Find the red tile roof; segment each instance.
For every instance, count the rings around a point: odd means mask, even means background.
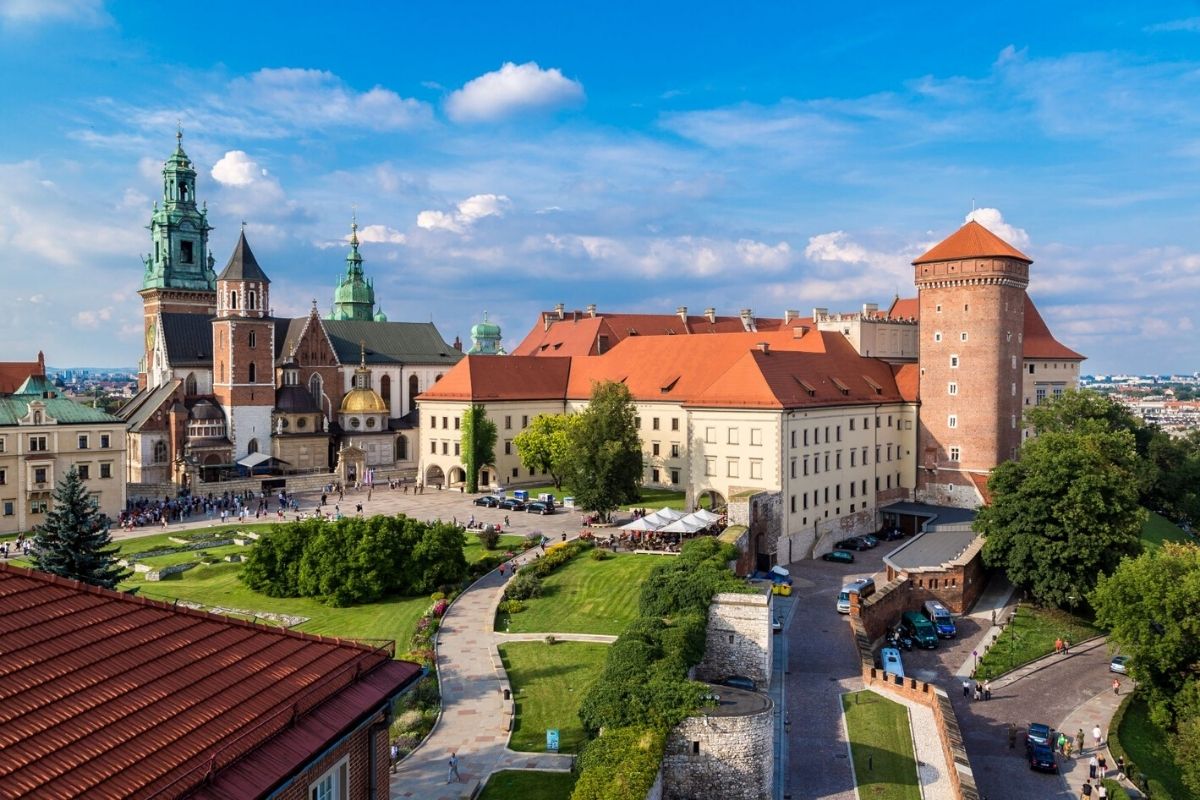
[[[969,473],[970,478],[983,500],[983,505],[990,505],[992,501],[992,497],[988,488],[988,482],[989,476],[973,473]]]
[[[0,795],[55,797],[175,797],[198,786],[211,771],[209,797],[222,785],[273,787],[326,746],[343,720],[355,720],[373,710],[370,704],[393,695],[420,675],[419,665],[392,661],[390,650],[255,625],[0,564],[0,771]],[[235,789],[225,797],[253,796]]]
[[[916,362],[893,365],[894,378],[899,392],[905,401],[914,402],[919,399],[919,366]]]
[[[1032,263],[1031,259],[977,222],[972,219],[951,235],[912,262],[914,265],[933,262],[985,257],[1010,257]]]
[[[420,400],[456,400],[481,402],[503,400],[564,399],[572,359],[561,357],[468,355],[462,359],[425,392],[420,395]]]
[[[1025,358],[1071,360],[1084,360],[1086,357],[1061,344],[1053,335],[1030,298],[1026,294],[1025,299],[1023,334],[1023,354]]]
[[[31,376],[45,376],[44,355],[39,351],[38,361],[28,362],[0,362],[0,395],[10,394],[17,390],[26,379]]]
[[[919,319],[919,298],[901,298],[897,296],[886,313],[886,318],[891,319]]]
[[[745,326],[740,316],[715,316],[712,323],[705,315],[688,315],[686,321],[677,314],[656,314],[598,313],[593,316],[587,313],[575,311],[565,314],[562,320],[556,319],[556,312],[543,312],[540,320],[513,351],[512,355],[540,355],[577,356],[598,354],[598,341],[601,336],[607,337],[607,346],[611,348],[627,338],[649,336],[684,335],[706,333],[745,333]],[[754,325],[758,332],[771,332],[793,327],[800,322],[797,318],[785,324],[782,318],[755,318]]]

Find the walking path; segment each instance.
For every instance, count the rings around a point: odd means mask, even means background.
[[[507,747],[515,710],[510,686],[496,646],[505,641],[540,641],[550,634],[561,640],[612,642],[616,637],[568,633],[498,634],[493,632],[496,611],[503,594],[505,579],[495,570],[468,587],[445,613],[438,631],[437,664],[443,710],[430,736],[398,766],[390,781],[391,797],[421,800],[455,800],[474,797],[493,772],[505,769],[568,771],[575,757],[565,754],[514,752]],[[450,753],[458,756],[460,781],[447,784]]]
[[[1015,590],[1011,584],[1000,576],[996,576],[990,583],[975,605],[970,617],[981,621],[990,619],[990,626],[978,643],[973,650],[981,655],[995,642],[1003,630],[1003,623],[1011,614],[1010,608]],[[978,659],[971,653],[954,674],[958,679],[971,677]]]
[[[1031,675],[1040,673],[1055,665],[1062,663],[1072,655],[1081,655],[1106,646],[1106,638],[1101,635],[1078,644],[1071,644],[1069,655],[1064,655],[1053,653],[1026,664],[999,677],[992,681],[993,691],[997,692]]]
[[[1107,777],[1117,781],[1116,758],[1107,747],[1111,720],[1124,696],[1114,694],[1110,689],[1098,694],[1073,710],[1059,725],[1060,730],[1073,737],[1078,730],[1084,730],[1085,742],[1084,750],[1070,759],[1060,758],[1060,773],[1069,791],[1078,796],[1083,782],[1089,778],[1089,760],[1092,755],[1103,753],[1107,759],[1108,768]],[[1141,794],[1130,781],[1124,779],[1121,783],[1132,798],[1142,798]],[[1099,748],[1095,747],[1092,732],[1096,724],[1102,728],[1102,740]],[[1122,694],[1133,690],[1132,680],[1124,679],[1121,688]],[[1094,786],[1098,781],[1092,780]]]

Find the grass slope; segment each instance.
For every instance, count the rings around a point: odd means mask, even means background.
[[[1144,552],[1152,552],[1161,548],[1162,544],[1167,541],[1180,542],[1192,541],[1183,530],[1166,518],[1155,512],[1149,512],[1147,519],[1143,526],[1141,538]]]
[[[507,770],[493,773],[479,796],[479,800],[568,800],[575,785],[575,776],[568,772],[557,772],[514,770]]]
[[[902,705],[870,691],[862,691],[842,696],[842,702],[848,732],[859,795],[874,800],[921,800],[910,726],[907,709]]]
[[[601,561],[594,561],[586,554],[577,557],[544,580],[544,596],[527,601],[527,609],[507,619],[509,632],[546,632],[587,633],[617,635],[635,618],[641,585],[651,571],[664,557],[628,554],[623,554]]]
[[[1162,784],[1172,798],[1185,798],[1191,796],[1183,783],[1179,767],[1174,758],[1169,745],[1170,734],[1153,723],[1149,716],[1149,711],[1145,702],[1135,698],[1127,708],[1121,720],[1117,735],[1120,746],[1124,749],[1127,761],[1134,765],[1132,776],[1143,773]]]
[[[558,728],[560,732],[560,752],[576,753],[587,739],[577,713],[584,694],[601,673],[608,645],[577,642],[561,642],[551,645],[540,642],[518,642],[500,645],[499,650],[513,690],[516,703],[516,718],[509,744],[510,749],[525,752],[545,752],[546,728]]]
[[[1018,610],[1015,622],[1006,626],[1003,633],[980,660],[977,675],[979,679],[993,678],[1016,667],[1053,652],[1056,640],[1060,636],[1073,644],[1100,634],[1100,630],[1089,622],[1061,610],[1022,605]]]

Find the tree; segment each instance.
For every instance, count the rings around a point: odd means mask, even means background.
[[[1139,538],[1145,513],[1139,506],[1135,477],[1137,462],[1132,434],[1128,431],[1111,431],[1097,428],[1074,431],[1045,430],[1022,446],[1020,460],[1005,462],[993,470],[988,484],[993,502],[979,511],[974,528],[986,536],[983,557],[986,565],[1005,568],[1010,582],[1029,591],[1037,601],[1058,606],[1077,606],[1092,589],[1100,573],[1111,573],[1125,555],[1136,555],[1141,549]]]
[[[1156,723],[1168,729],[1175,720],[1200,715],[1200,626],[1195,611],[1200,605],[1200,547],[1190,544],[1166,543],[1161,549],[1125,561],[1110,575],[1101,578],[1090,598],[1099,623],[1110,631],[1109,640],[1131,657],[1127,668],[1147,700]]]
[[[522,464],[525,468],[538,472],[549,473],[556,489],[562,488],[563,477],[569,468],[570,448],[570,429],[577,417],[561,414],[540,414],[535,417],[528,428],[517,435],[514,439]]]
[[[35,528],[33,540],[35,568],[44,572],[110,589],[114,588],[131,573],[116,564],[119,548],[112,546],[108,517],[100,512],[96,499],[89,494],[76,469],[72,466],[57,484],[53,494],[53,506],[47,515],[46,522]]]
[[[570,426],[568,438],[570,446],[566,482],[573,490],[577,505],[595,512],[605,521],[621,504],[634,502],[638,499],[643,467],[641,447],[635,422],[634,404],[628,388],[622,383],[608,381],[594,385],[589,405]]]
[[[478,491],[478,476],[481,468],[495,462],[495,446],[497,439],[497,429],[495,423],[488,418],[484,406],[472,405],[466,411],[463,418],[461,437],[463,460],[466,472],[466,491],[473,493]]]

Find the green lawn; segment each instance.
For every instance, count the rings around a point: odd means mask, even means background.
[[[509,744],[510,749],[525,752],[545,752],[546,729],[553,727],[560,730],[560,752],[576,753],[587,739],[577,713],[583,696],[599,675],[608,649],[608,645],[577,642],[561,642],[551,645],[540,642],[516,642],[500,645],[499,650],[513,690],[516,703],[516,719]]]
[[[1014,623],[1007,625],[998,639],[979,661],[977,676],[981,680],[995,677],[1017,667],[1053,652],[1057,638],[1062,637],[1073,644],[1098,635],[1102,632],[1089,622],[1060,610],[1041,608],[1029,605],[1021,605]]]
[[[1147,704],[1136,698],[1129,703],[1121,720],[1117,734],[1118,747],[1124,751],[1127,762],[1134,765],[1128,774],[1135,778],[1141,772],[1161,784],[1173,798],[1185,798],[1191,795],[1183,785],[1181,774],[1169,747],[1169,734],[1154,724],[1149,716]]]
[[[507,770],[493,773],[479,796],[479,800],[568,800],[572,792],[576,780],[574,775],[568,772],[557,772],[514,770]]]
[[[1144,551],[1152,552],[1160,548],[1165,541],[1184,542],[1191,541],[1190,537],[1180,528],[1163,516],[1155,512],[1149,512],[1147,519],[1143,526],[1141,538]]]
[[[655,511],[665,506],[684,511],[685,492],[656,487],[642,487],[639,501],[620,507],[624,510],[644,507]],[[543,493],[554,494],[560,504],[564,497],[573,495],[571,491],[565,487],[559,489],[551,485],[543,485],[527,487],[515,487],[507,491],[509,495],[516,489],[527,491],[532,499]]]
[[[464,553],[468,562],[473,564],[489,552],[484,549],[476,533],[468,532],[465,534],[466,542]],[[496,548],[492,553],[503,553],[510,550],[520,553],[523,549],[523,537],[514,535],[502,535],[498,540]]]
[[[874,800],[920,800],[921,796],[908,714],[904,706],[871,691],[862,691],[842,696],[842,702],[851,749],[855,773],[860,796]]]
[[[527,609],[500,622],[500,630],[505,623],[510,632],[545,632],[588,633],[618,635],[635,618],[641,585],[662,557],[630,554],[622,554],[600,561],[593,560],[585,552],[543,580],[544,593],[542,597],[527,601]]]

